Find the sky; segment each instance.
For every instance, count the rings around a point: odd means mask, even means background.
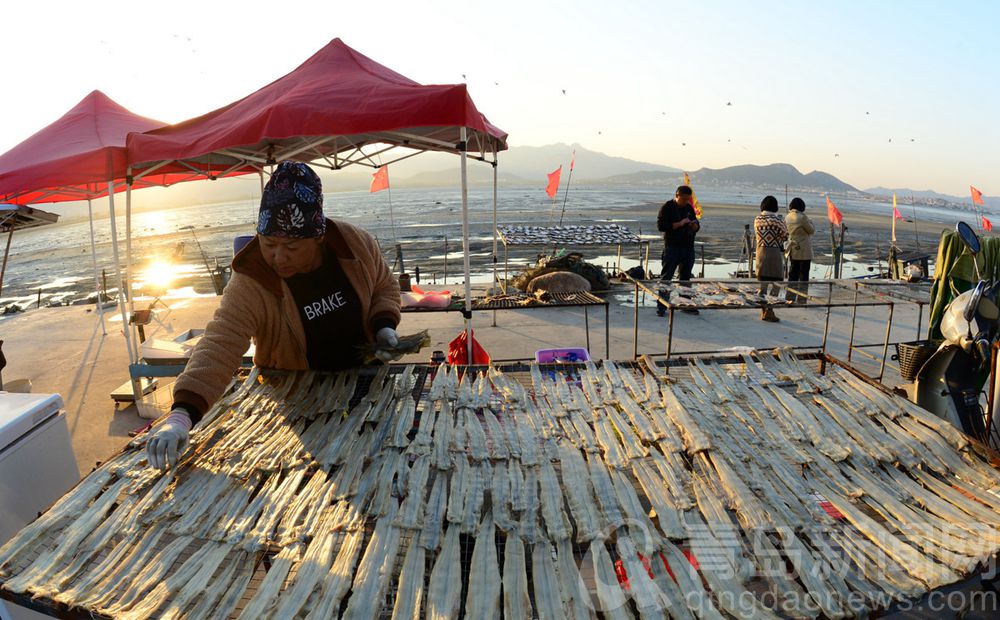
[[[7,54],[0,77],[7,90],[0,104],[0,153],[8,150],[67,111],[94,88],[135,112],[173,124],[235,101],[295,68],[334,37],[421,84],[466,82],[479,109],[510,135],[510,145],[578,144],[607,154],[691,170],[746,164],[790,163],[804,172],[822,169],[857,187],[905,187],[967,197],[972,184],[988,195],[1000,195],[1000,128],[995,111],[1000,101],[1000,40],[991,32],[1000,21],[1000,2],[848,1],[822,3],[791,1],[508,1],[500,2],[427,0],[356,2],[337,0],[285,2],[92,2],[37,0],[5,4],[4,46]]]

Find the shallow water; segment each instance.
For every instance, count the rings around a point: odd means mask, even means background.
[[[155,294],[188,290],[200,295],[214,293],[209,271],[230,262],[234,237],[253,233],[257,206],[242,202],[133,213],[132,219],[134,263],[134,287],[138,293]],[[394,244],[401,243],[408,270],[421,265],[424,287],[433,282],[455,286],[462,266],[461,221],[461,197],[458,189],[394,189],[390,198],[387,193],[343,192],[325,195],[327,213],[363,227],[377,237],[391,266],[395,255]],[[90,224],[86,221],[16,232],[0,300],[0,307],[15,303],[26,306],[81,302],[96,289],[90,245]],[[663,188],[609,187],[573,187],[564,214],[561,199],[551,203],[539,188],[500,188],[498,223],[541,224],[558,223],[561,215],[565,223],[619,222],[647,238],[655,239],[654,223],[644,215],[631,216],[630,210],[661,204],[665,197]],[[492,282],[492,189],[477,187],[469,190],[470,254],[474,283]],[[112,292],[118,288],[112,258],[110,222],[106,217],[94,221],[97,266],[102,286]],[[750,189],[698,188],[699,198],[706,203],[758,205],[762,192]],[[844,212],[891,213],[889,204],[840,198],[835,201]],[[733,261],[706,260],[705,278],[727,278],[737,269]],[[536,247],[509,251],[508,266],[523,266],[547,248]],[[955,211],[917,206],[917,217],[951,222],[956,216]],[[845,277],[869,274],[869,265],[847,259]],[[639,264],[637,249],[623,247],[622,269]],[[618,264],[617,255],[603,253],[594,258],[588,252],[588,260],[602,266]],[[659,272],[659,252],[655,241],[650,256],[653,270]],[[156,282],[162,264],[169,264],[170,280]],[[823,277],[828,267],[813,263],[813,277]],[[822,197],[804,195],[809,205],[822,205]],[[125,216],[116,218],[120,238],[124,235]],[[497,259],[502,273],[504,253],[501,245]],[[125,242],[120,241],[119,249],[124,262]],[[911,206],[900,207],[909,218]],[[141,207],[142,192],[133,199]],[[443,281],[446,257],[448,281]],[[700,260],[694,273],[702,269]]]

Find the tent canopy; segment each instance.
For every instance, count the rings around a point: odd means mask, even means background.
[[[134,114],[96,89],[89,94],[63,116],[0,156],[0,200],[18,204],[43,203],[96,198],[107,194],[107,183],[124,179],[127,167],[125,144],[127,133],[163,127],[164,123]],[[144,179],[142,186],[167,183],[172,179],[162,175]],[[119,192],[123,187],[114,188]]]
[[[492,125],[477,109],[464,85],[420,85],[354,50],[336,38],[292,72],[236,102],[181,124],[127,136],[128,159],[139,177],[143,170],[171,171],[194,170],[212,178],[257,171],[280,160],[293,159],[310,162],[326,161],[327,166],[336,170],[352,163],[377,166],[359,147],[375,143],[420,150],[460,151],[460,127],[468,128],[467,151],[484,154],[506,149],[506,133]]]

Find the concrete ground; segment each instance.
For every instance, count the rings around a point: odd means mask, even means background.
[[[96,465],[120,450],[130,440],[129,434],[169,408],[171,379],[160,379],[158,389],[138,403],[116,408],[109,394],[128,380],[128,359],[118,311],[105,311],[106,336],[92,307],[71,306],[34,310],[0,321],[0,337],[8,363],[2,377],[7,384],[18,379],[30,379],[34,393],[59,393],[65,402],[68,424],[81,476],[90,472]],[[822,344],[827,309],[819,307],[777,308],[780,323],[761,322],[758,309],[732,310],[702,310],[698,316],[675,312],[672,353],[715,351],[742,346],[764,348],[787,346],[819,348]],[[505,309],[494,313],[476,313],[474,326],[476,338],[495,360],[533,359],[536,349],[586,346],[584,308]],[[669,320],[656,316],[651,297],[640,298],[637,331],[635,327],[634,290],[621,285],[609,294],[610,354],[605,351],[603,306],[588,308],[591,358],[632,359],[634,353],[664,356]],[[172,339],[188,328],[204,328],[218,304],[219,297],[167,299],[164,306],[157,305],[156,320],[145,329],[147,338]],[[889,311],[887,306],[857,308],[855,343],[879,345],[854,351],[851,361],[869,375],[878,376]],[[401,362],[426,363],[434,349],[447,351],[449,342],[464,328],[460,312],[404,314],[398,331],[404,335],[428,328],[433,341],[430,348],[404,358]],[[846,361],[852,318],[851,308],[833,308],[830,314],[827,352]],[[917,340],[918,308],[914,303],[895,304],[890,341]],[[901,382],[895,362],[887,361],[884,382],[890,385]],[[813,295],[826,296],[821,284],[813,284]],[[848,301],[852,296],[838,291],[835,301]]]

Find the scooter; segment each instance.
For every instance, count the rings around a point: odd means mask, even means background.
[[[974,288],[957,296],[946,308],[940,324],[944,341],[918,371],[915,383],[915,402],[928,411],[949,422],[967,434],[989,444],[993,443],[988,436],[985,413],[981,403],[984,387],[990,374],[991,350],[1000,333],[1000,310],[997,305],[998,284],[981,279],[977,259],[981,247],[979,239],[968,224],[960,221],[956,230],[972,256],[979,282]]]

